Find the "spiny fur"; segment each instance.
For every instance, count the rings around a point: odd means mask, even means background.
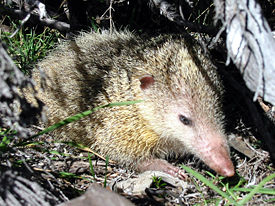
[[[156,157],[165,158],[173,154],[182,155],[185,147],[195,153],[190,146],[183,144],[178,138],[170,138],[178,135],[171,124],[165,119],[173,109],[174,105],[184,105],[196,124],[210,124],[215,130],[222,131],[222,123],[223,117],[220,105],[220,98],[222,90],[215,70],[203,55],[193,54],[189,46],[182,37],[175,37],[167,35],[145,40],[127,32],[101,33],[86,33],[79,36],[73,41],[63,43],[38,65],[47,75],[47,85],[44,92],[40,88],[40,72],[34,72],[33,77],[37,84],[40,98],[45,104],[47,108],[48,126],[68,117],[100,105],[116,102],[136,100],[144,100],[144,102],[133,105],[108,108],[101,109],[87,117],[55,131],[57,137],[64,140],[72,140],[88,146],[115,161],[134,168],[136,162]],[[147,90],[143,91],[140,86],[140,78],[146,75],[154,76],[155,83]]]

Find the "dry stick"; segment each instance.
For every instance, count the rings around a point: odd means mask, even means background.
[[[70,29],[70,25],[64,22],[59,21],[48,18],[39,19],[41,18],[38,15],[34,14],[30,14],[30,16],[29,21],[30,21],[41,24],[45,26],[56,29],[62,32],[68,32]],[[21,20],[25,18],[27,15],[29,13],[21,10],[8,8],[1,4],[0,5],[0,13],[12,16],[14,18]]]
[[[113,20],[112,19],[112,13],[113,7],[112,9],[113,1],[114,0],[111,0],[110,3],[110,4],[107,10],[101,15],[99,19],[101,20],[105,18],[104,17],[107,13],[108,11],[109,13],[109,17],[104,19],[109,19],[110,23],[109,22],[110,30],[111,34],[113,32],[114,24]]]
[[[204,10],[194,21],[196,21],[203,15],[205,15],[203,14],[210,10],[211,7],[215,5],[212,3],[209,7]]]
[[[28,13],[25,18],[24,18],[19,26],[13,33],[13,34],[10,35],[10,38],[13,38],[16,34],[22,27],[29,19],[31,15],[32,14]]]
[[[85,148],[80,148],[81,150],[92,153],[105,161],[106,161],[106,158],[105,158],[96,152],[87,147],[83,147]],[[109,163],[116,164],[116,162],[111,160],[109,160]]]
[[[110,26],[110,31],[112,34],[113,30],[112,17],[112,11],[113,7],[112,9],[113,0],[110,1],[109,12]]]

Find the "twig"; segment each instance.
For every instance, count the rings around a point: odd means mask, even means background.
[[[62,32],[68,32],[70,29],[70,25],[64,22],[59,21],[48,18],[45,18],[41,19],[39,15],[34,14],[30,14],[29,21],[33,22],[37,24],[41,24],[48,27],[56,29]],[[0,13],[12,16],[14,18],[16,18],[20,20],[25,19],[27,15],[29,13],[18,9],[14,9],[8,8],[1,4],[0,5]]]
[[[101,15],[99,19],[101,20],[105,18],[104,17],[107,13],[108,11],[109,13],[109,17],[104,19],[109,19],[110,23],[109,22],[110,30],[111,34],[112,32],[114,27],[114,23],[112,19],[112,10],[114,10],[112,6],[113,4],[113,0],[111,0],[110,3],[110,4],[107,10]]]
[[[89,152],[97,156],[103,160],[106,161],[106,158],[105,158],[96,152],[87,147],[82,147],[84,148],[79,148],[84,151]],[[109,163],[116,164],[116,162],[111,160],[109,160]]]
[[[110,31],[112,34],[113,28],[112,14],[112,11],[113,7],[112,9],[113,0],[110,0],[109,13],[109,17],[110,21],[109,19],[110,23]]]
[[[31,15],[29,12],[24,19],[23,19],[21,23],[17,28],[10,36],[10,38],[13,38],[15,35],[22,27],[29,19]]]

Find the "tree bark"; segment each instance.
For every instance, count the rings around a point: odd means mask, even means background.
[[[258,96],[262,96],[266,102],[267,101],[274,105],[275,105],[275,64],[274,58],[275,50],[275,39],[273,38],[271,30],[265,18],[263,17],[260,5],[253,0],[214,0],[216,8],[216,18],[221,19],[225,27],[227,35],[226,43],[229,57],[234,63],[242,74],[247,86],[251,91],[255,92],[254,97],[254,101]]]

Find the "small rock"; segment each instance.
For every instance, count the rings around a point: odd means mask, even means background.
[[[69,170],[70,173],[79,174],[79,173],[83,173],[89,170],[90,166],[89,162],[88,161],[84,162],[86,161],[75,161],[77,162],[73,162]]]
[[[142,195],[146,194],[145,189],[150,187],[152,185],[153,181],[153,176],[158,177],[159,177],[165,182],[175,187],[186,187],[187,183],[184,181],[170,175],[166,173],[158,171],[147,171],[139,175],[135,178],[132,178],[124,181],[111,183],[111,188],[114,188],[115,191],[119,191],[132,195]]]
[[[112,206],[134,206],[130,201],[123,197],[102,187],[95,183],[83,194],[83,195],[79,197],[59,205],[57,206],[74,206],[78,205],[85,206]]]
[[[246,144],[242,139],[242,137],[237,137],[233,134],[229,135],[229,140],[228,138],[229,145],[239,152],[250,158],[250,159],[254,157],[255,156],[255,152],[250,148],[246,145]]]

